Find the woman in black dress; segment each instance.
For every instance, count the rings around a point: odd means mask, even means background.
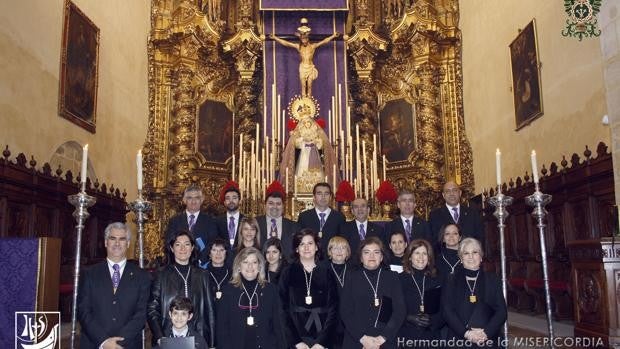
[[[480,242],[473,238],[464,238],[460,244],[458,252],[463,266],[463,270],[457,271],[452,278],[449,278],[443,288],[442,301],[442,313],[449,327],[448,338],[467,339],[474,343],[492,341],[496,347],[500,346],[497,340],[501,333],[502,327],[507,318],[506,303],[502,293],[501,283],[497,275],[483,271],[480,267],[483,255]]]
[[[280,239],[273,237],[268,239],[267,239],[263,245],[263,253],[266,260],[266,271],[267,281],[276,285],[278,285],[279,277],[283,268],[287,265],[286,260],[283,256],[282,251],[282,247]]]
[[[404,253],[407,247],[406,237],[404,232],[400,231],[394,231],[389,234],[388,239],[390,251],[388,264],[391,270],[399,272],[402,272],[403,259]]]
[[[319,240],[317,234],[311,229],[303,229],[293,237],[294,262],[283,270],[279,282],[280,295],[284,313],[284,329],[288,347],[293,347],[299,349],[314,349],[331,348],[332,333],[338,322],[337,310],[338,302],[338,293],[336,284],[332,279],[332,273],[324,263],[318,264],[319,256]]]
[[[461,261],[458,255],[458,247],[461,240],[460,228],[455,224],[447,224],[440,229],[439,239],[440,249],[437,256],[436,263],[437,275],[442,284],[446,282],[447,278],[453,276],[455,273],[463,268]]]
[[[340,236],[333,236],[328,243],[328,259],[325,263],[332,272],[334,277],[333,279],[337,282],[338,295],[341,297],[345,281],[348,277],[347,273],[351,273],[351,266],[348,261],[351,255],[350,245],[346,239]],[[333,333],[332,348],[337,349],[341,348],[344,336],[344,325],[341,319],[339,319],[338,324]]]
[[[154,347],[160,338],[164,336],[163,329],[170,326],[169,306],[172,299],[179,295],[191,299],[194,309],[194,314],[190,322],[192,328],[199,332],[212,348],[214,344],[214,308],[208,273],[196,266],[196,258],[195,241],[191,233],[184,231],[178,231],[171,238],[168,245],[169,250],[168,265],[159,270],[151,286],[151,292],[149,302],[147,306],[147,321],[152,334],[152,343]]]
[[[398,335],[406,340],[431,340],[440,339],[440,330],[444,322],[440,310],[441,284],[435,273],[433,253],[431,245],[425,239],[415,239],[409,245],[404,256],[403,272],[399,275],[405,299],[407,311],[406,319]],[[417,347],[431,347],[429,342],[427,346],[419,342]]]
[[[222,287],[230,280],[231,272],[229,266],[226,262],[227,258],[227,251],[226,247],[227,241],[219,237],[215,238],[209,249],[209,262],[207,266],[207,271],[209,275],[210,279],[211,290],[216,302],[220,300],[222,296]]]
[[[345,336],[342,348],[348,349],[367,348],[397,348],[396,337],[405,317],[405,303],[399,279],[398,274],[382,267],[385,252],[381,240],[375,237],[367,237],[360,245],[360,253],[361,267],[350,273],[350,277],[346,280],[340,303],[340,314],[345,326]]]
[[[280,301],[276,286],[267,282],[265,276],[265,261],[260,251],[252,246],[240,251],[235,258],[232,267],[232,277],[230,283],[224,286],[222,298],[217,304],[217,349],[245,349],[268,348],[281,349],[286,348],[283,338],[280,311]]]

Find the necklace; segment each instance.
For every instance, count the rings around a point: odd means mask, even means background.
[[[344,269],[342,273],[342,277],[338,274],[334,267],[334,263],[330,263],[330,265],[341,287],[344,287],[345,273],[346,275],[347,266],[345,262],[344,266]]]
[[[422,288],[421,290],[413,274],[412,272],[411,276],[416,287],[418,291],[420,298],[420,304],[419,308],[421,313],[424,313],[424,299],[425,283],[425,279],[426,275],[423,276],[422,284]]]
[[[471,278],[474,280],[473,287],[470,286],[470,280],[467,280],[467,276],[466,278],[466,282],[471,294],[470,293],[469,299],[470,303],[476,303],[477,299],[476,295],[474,294],[478,277],[480,272],[479,270],[474,278]]]
[[[363,273],[369,284],[373,292],[374,298],[374,307],[378,307],[380,304],[378,296],[378,289],[381,272],[381,267],[378,272],[377,279],[375,286],[373,286],[368,276],[365,271],[363,269]]]
[[[244,292],[243,294],[245,294],[249,301],[249,305],[248,307],[249,311],[249,315],[246,320],[247,325],[249,326],[253,326],[254,324],[254,318],[252,315],[252,308],[253,310],[252,302],[257,290],[258,284],[258,282],[257,282],[251,296],[245,287],[245,285],[241,282]],[[239,299],[239,307],[242,308],[241,303],[241,296]],[[257,304],[255,308],[258,308],[258,297],[256,305]]]
[[[222,284],[229,274],[229,272],[227,268],[226,273],[223,278],[219,281],[216,278],[214,274],[210,271],[209,272],[209,273],[215,282],[217,287],[216,295],[216,299],[220,299],[222,295],[222,293],[220,289]]]
[[[187,275],[185,276],[184,277],[175,265],[174,267],[176,271],[181,277],[183,279],[184,285],[184,293],[185,297],[189,298],[188,285],[189,273],[190,275],[191,266],[188,267]]]
[[[443,254],[442,253],[442,257],[445,262],[446,263],[448,264],[451,269],[451,270],[450,274],[454,274],[455,268],[461,263],[460,259],[453,265],[447,260]]]
[[[308,277],[305,269],[303,269],[303,271],[306,284],[306,292],[305,303],[308,305],[312,304],[312,296],[310,295],[310,291],[313,273],[314,268],[311,270],[309,274],[309,279]],[[302,267],[303,268],[303,264]]]

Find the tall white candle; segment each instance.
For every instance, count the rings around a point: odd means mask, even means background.
[[[285,169],[285,176],[284,180],[285,184],[285,194],[287,194],[288,196],[289,190],[288,192],[289,184],[288,186],[289,175],[289,171],[287,166]]]
[[[235,180],[235,154],[233,154],[232,157],[232,174],[231,179],[234,180]]]
[[[538,183],[539,181],[537,165],[536,153],[533,149],[531,155],[532,171],[534,182],[534,183]]]
[[[81,172],[81,183],[85,184],[86,183],[87,173],[88,151],[88,144],[86,144],[83,148]]]
[[[142,153],[141,149],[139,149],[136,157],[137,173],[137,188],[139,191],[142,190],[143,184],[143,178],[142,157]]]
[[[333,174],[332,172],[333,178],[333,185],[335,188],[337,184],[336,175],[336,164],[333,164]]]
[[[501,153],[499,148],[497,148],[496,151],[496,181],[500,191],[501,191]]]

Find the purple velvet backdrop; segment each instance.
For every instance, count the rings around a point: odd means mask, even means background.
[[[10,348],[14,347],[15,339],[15,311],[35,311],[37,288],[38,258],[39,239],[0,239],[0,264],[2,268],[0,275],[0,348]]]
[[[307,9],[324,10],[348,10],[348,0],[260,0],[260,10],[303,10]]]
[[[340,98],[342,102],[341,106],[342,124],[343,129],[345,123],[346,103],[346,48],[341,36],[317,49],[314,58],[314,63],[319,73],[318,78],[313,82],[312,95],[319,102],[320,110],[319,118],[324,119],[326,124],[325,132],[328,133],[329,122],[328,113],[331,107],[331,97],[336,96],[338,82],[342,85]],[[270,39],[265,45],[265,67],[264,71],[265,93],[265,99],[267,115],[267,135],[271,136],[272,85],[275,77],[276,93],[281,95],[281,107],[284,111],[293,96],[302,94],[299,79],[299,53],[294,49],[283,46]],[[272,33],[289,41],[298,42],[298,38],[293,35],[300,24],[300,18],[307,18],[312,29],[311,36],[311,41],[316,42],[332,34],[336,31],[344,34],[346,13],[342,12],[320,12],[316,11],[276,12],[265,12],[265,33],[267,37]],[[286,135],[288,140],[288,129]]]

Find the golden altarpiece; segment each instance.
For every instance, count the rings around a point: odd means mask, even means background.
[[[148,132],[144,147],[145,167],[145,191],[153,205],[150,221],[146,224],[145,255],[149,259],[161,254],[163,242],[161,237],[168,219],[180,210],[182,191],[190,183],[200,183],[206,195],[205,210],[218,210],[219,190],[226,181],[257,170],[251,167],[240,167],[239,161],[254,154],[260,158],[255,141],[267,127],[264,121],[272,112],[267,110],[265,102],[276,100],[265,92],[262,70],[265,64],[264,55],[266,42],[272,39],[264,31],[265,12],[259,0],[152,0],[151,31],[148,44],[149,64],[149,107]],[[383,111],[388,107],[398,109],[398,103],[412,106],[413,132],[403,134],[410,139],[403,158],[397,151],[391,155],[399,161],[375,155],[374,171],[384,174],[397,188],[408,187],[416,192],[418,212],[424,216],[441,201],[441,185],[448,179],[454,179],[463,186],[464,194],[471,195],[474,187],[471,149],[465,134],[462,98],[461,35],[458,25],[459,13],[457,0],[343,0],[347,7],[342,10],[345,32],[333,40],[344,42],[347,80],[342,103],[348,105],[346,136],[351,138],[353,145],[377,143],[379,154],[390,154],[383,142],[386,133],[403,128],[396,122],[391,122]],[[199,151],[199,116],[206,101],[226,110],[206,112],[207,118],[228,115],[228,126],[221,126],[222,120],[210,121],[212,149]],[[371,163],[356,159],[365,169],[353,166],[341,174],[342,163],[352,164],[352,159],[338,159],[340,153],[336,147],[337,176],[326,166],[325,171],[334,187],[340,178],[360,180],[360,176],[371,176]],[[242,209],[246,213],[262,214],[261,186],[250,179],[251,191],[244,191]],[[272,147],[274,158],[265,160],[278,172],[267,176],[268,180],[282,178],[279,168],[285,145]],[[292,183],[288,190],[287,211],[288,216],[295,212],[294,197],[309,194]],[[229,144],[230,155],[222,151],[218,144]],[[320,77],[330,73],[321,71]],[[279,125],[286,131],[286,123]]]

